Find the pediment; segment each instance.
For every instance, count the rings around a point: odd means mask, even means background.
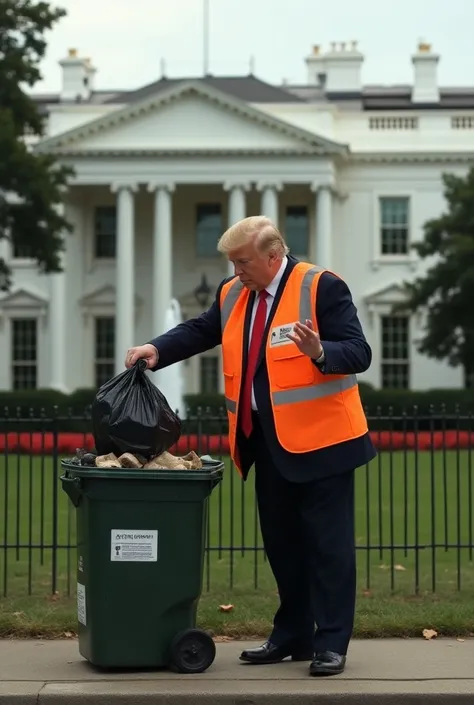
[[[80,300],[80,304],[82,308],[92,310],[102,308],[111,308],[116,306],[116,289],[114,285],[107,284],[92,291],[84,295]],[[141,297],[135,294],[135,305],[141,305],[142,301]]]
[[[363,297],[366,304],[374,306],[391,305],[404,302],[406,299],[405,289],[403,283],[396,281],[397,282],[386,283],[368,293]]]
[[[0,309],[5,310],[11,310],[32,309],[43,310],[47,307],[49,299],[43,292],[29,285],[23,285],[15,288],[6,295],[0,299]]]
[[[79,127],[39,142],[35,147],[36,151],[64,154],[145,153],[265,153],[334,155],[347,153],[348,149],[346,145],[331,141],[261,111],[212,87],[191,81],[179,85],[113,112]]]

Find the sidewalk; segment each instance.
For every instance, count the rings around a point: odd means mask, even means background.
[[[385,640],[353,641],[345,673],[336,677],[317,679],[308,677],[308,664],[287,662],[270,666],[244,665],[237,659],[242,649],[250,645],[246,642],[218,643],[216,661],[206,673],[196,676],[184,676],[166,672],[113,674],[98,672],[79,655],[77,641],[42,641],[0,640],[0,704],[11,705],[61,704],[104,705],[111,703],[135,705],[293,705],[316,703],[320,705],[335,705],[398,704],[403,696],[403,703],[465,703],[474,703],[474,638],[461,642],[445,639],[426,641],[420,638],[416,640]]]

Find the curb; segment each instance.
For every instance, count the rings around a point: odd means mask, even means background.
[[[0,687],[0,705],[8,705],[70,705],[171,705],[268,705],[313,705],[317,701],[318,705],[399,705],[401,698],[406,705],[448,704],[453,702],[473,705],[474,680],[408,681],[376,681],[372,682],[352,680],[331,681],[315,679],[299,681],[296,688],[294,681],[254,682],[229,681],[225,682],[207,682],[205,688],[194,678],[187,682],[165,681],[104,681],[92,683],[64,682],[1,682]]]

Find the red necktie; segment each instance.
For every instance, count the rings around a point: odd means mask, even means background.
[[[253,380],[255,373],[260,349],[266,324],[267,310],[266,300],[268,293],[264,290],[259,293],[259,299],[256,313],[253,325],[250,344],[248,354],[247,365],[243,390],[241,398],[240,416],[242,429],[245,435],[249,437],[252,430],[252,414],[251,401]]]

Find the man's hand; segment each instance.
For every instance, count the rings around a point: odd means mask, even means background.
[[[158,350],[152,344],[146,344],[141,346],[135,347],[128,350],[125,361],[125,368],[131,368],[138,360],[143,359],[147,362],[147,369],[153,368],[157,365],[159,358]]]
[[[323,351],[319,336],[320,335],[313,330],[312,322],[310,320],[306,320],[305,324],[298,322],[295,323],[293,333],[286,334],[288,338],[295,342],[300,351],[315,360],[319,358]]]

